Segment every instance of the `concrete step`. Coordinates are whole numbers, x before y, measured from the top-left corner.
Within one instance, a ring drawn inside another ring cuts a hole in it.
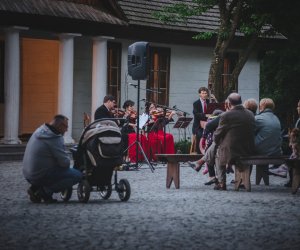
[[[7,145],[0,144],[0,162],[15,161],[22,161],[27,143],[21,143],[23,144]],[[66,145],[66,151],[70,158],[72,159],[72,155],[70,151],[70,147],[71,148],[75,145]]]
[[[26,147],[26,143],[22,143],[24,144],[6,145],[0,145],[0,162],[7,161],[22,161],[24,153]]]

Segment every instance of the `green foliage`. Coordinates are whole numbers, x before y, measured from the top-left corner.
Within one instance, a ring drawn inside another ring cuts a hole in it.
[[[191,142],[187,140],[181,140],[175,143],[175,148],[176,152],[179,152],[183,154],[189,154],[191,145]]]
[[[189,17],[195,16],[199,16],[205,12],[210,8],[217,4],[218,0],[192,0],[192,2],[188,3],[177,3],[169,5],[170,6],[163,7],[161,11],[157,11],[152,13],[153,16],[161,21],[161,22],[166,23],[172,23],[176,22],[181,23],[186,23]],[[194,39],[199,40],[201,39],[206,40],[212,38],[213,34],[213,32],[203,32],[193,36]]]
[[[192,37],[192,38],[196,40],[208,40],[212,38],[214,34],[213,32],[202,32]]]
[[[260,94],[260,98],[268,97],[273,99],[275,103],[275,112],[278,116],[284,128],[292,127],[295,121],[298,116],[296,110],[297,103],[300,98],[300,85],[299,81],[300,77],[300,47],[297,42],[296,44],[290,44],[285,48],[268,52],[263,59],[261,63]]]

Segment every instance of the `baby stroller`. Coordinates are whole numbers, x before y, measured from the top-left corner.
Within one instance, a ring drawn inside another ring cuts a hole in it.
[[[104,199],[109,199],[114,189],[117,193],[121,201],[126,201],[130,198],[131,190],[130,185],[127,179],[121,179],[118,183],[117,176],[117,167],[122,164],[122,155],[123,151],[122,147],[121,132],[115,120],[121,120],[117,118],[100,119],[93,122],[85,128],[81,136],[77,147],[72,149],[71,151],[73,155],[74,163],[74,168],[82,171],[84,178],[78,185],[77,189],[77,193],[79,201],[84,203],[88,202],[91,192],[99,192],[101,197]],[[114,177],[114,182],[111,183],[113,172],[115,172]]]

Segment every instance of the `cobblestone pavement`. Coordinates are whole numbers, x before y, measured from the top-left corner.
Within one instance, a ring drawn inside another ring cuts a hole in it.
[[[34,204],[29,201],[26,191],[29,186],[22,176],[20,162],[9,163],[0,163],[0,185],[1,189],[0,200],[0,249],[59,249],[193,249],[296,249],[300,249],[300,191],[295,195],[290,194],[290,190],[282,185],[288,180],[278,177],[270,177],[270,186],[258,185],[252,185],[252,192],[247,192],[243,190],[236,192],[230,182],[233,178],[232,174],[227,177],[228,191],[215,191],[212,186],[205,186],[208,177],[196,172],[188,167],[181,167],[181,184],[180,189],[175,189],[173,183],[170,189],[166,189],[166,165],[157,165],[153,174],[147,165],[143,165],[139,171],[118,171],[118,179],[125,178],[130,182],[132,193],[128,202],[121,202],[115,191],[109,200],[104,200],[99,197],[99,193],[93,192],[87,204],[79,203],[75,189],[70,201],[66,203],[60,201],[55,204]],[[254,184],[255,167],[251,177]]]

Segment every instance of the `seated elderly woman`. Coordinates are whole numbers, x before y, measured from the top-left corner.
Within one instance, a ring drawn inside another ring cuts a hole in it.
[[[250,98],[246,100],[245,100],[243,104],[244,107],[253,112],[254,115],[256,115],[257,109],[258,107],[257,102],[254,98]]]
[[[281,125],[279,119],[274,113],[275,105],[272,99],[268,98],[262,98],[259,104],[259,113],[255,117],[255,148],[256,154],[261,155],[269,156],[276,155],[281,155],[282,153],[281,145],[282,145],[281,129]],[[268,164],[263,166],[256,166],[264,171],[268,171]],[[269,185],[268,184],[268,180],[265,180],[265,184]]]

